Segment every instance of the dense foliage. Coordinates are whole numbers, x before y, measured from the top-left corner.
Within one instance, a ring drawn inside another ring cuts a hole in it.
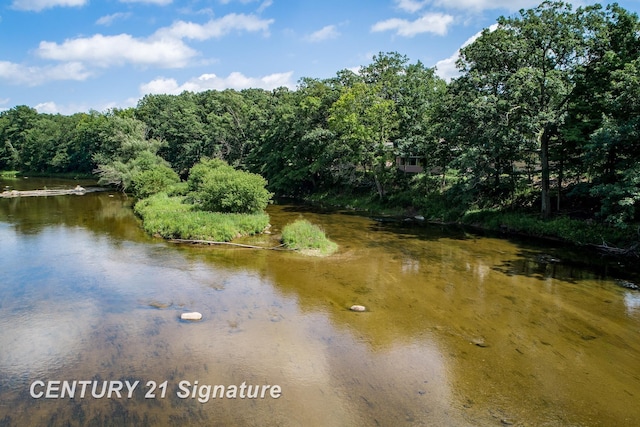
[[[265,188],[267,183],[265,179],[259,175],[234,169],[222,160],[216,159],[205,159],[192,167],[187,181],[189,190],[188,199],[201,210],[228,213],[258,213],[263,211],[271,200],[272,194]]]
[[[330,79],[302,78],[297,89],[185,92],[179,95],[145,95],[136,108],[67,116],[43,114],[23,105],[0,113],[0,169],[35,172],[98,173],[101,179],[143,196],[165,188],[177,179],[168,170],[169,164],[183,179],[189,176],[190,200],[203,209],[237,211],[246,206],[249,211],[260,210],[270,198],[261,178],[231,170],[240,170],[265,177],[269,190],[279,195],[304,197],[326,193],[370,198],[382,204],[412,207],[435,217],[454,219],[473,209],[528,210],[545,218],[558,215],[592,219],[624,229],[637,222],[640,214],[640,27],[638,16],[616,5],[573,8],[567,3],[547,1],[534,8],[503,18],[462,50],[458,65],[461,75],[448,83],[437,77],[434,71],[397,53],[380,53],[357,73],[343,69]],[[411,161],[422,165],[421,173],[411,173],[396,165]],[[224,160],[225,164],[209,160],[192,169],[204,157]]]

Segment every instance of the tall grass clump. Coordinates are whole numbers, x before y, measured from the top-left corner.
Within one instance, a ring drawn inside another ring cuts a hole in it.
[[[313,224],[306,220],[301,219],[285,226],[282,231],[282,241],[285,246],[291,249],[300,250],[307,253],[328,256],[335,252],[338,248],[337,244],[328,239],[325,234],[318,226]]]
[[[12,178],[16,178],[19,172],[17,171],[0,171],[0,178],[10,179]]]
[[[198,210],[194,205],[183,203],[185,197],[170,197],[165,193],[159,193],[141,200],[135,206],[135,211],[143,220],[143,228],[150,234],[169,239],[175,238],[191,240],[229,241],[240,236],[259,234],[268,226],[269,217],[266,213],[244,214],[231,214]]]

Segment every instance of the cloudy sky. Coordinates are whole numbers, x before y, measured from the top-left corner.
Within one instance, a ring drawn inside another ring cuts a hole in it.
[[[501,15],[513,15],[518,9],[537,6],[538,0],[344,0],[303,1],[287,0],[6,0],[0,4],[0,110],[26,104],[44,113],[71,114],[75,112],[134,106],[144,94],[254,87],[269,89],[281,86],[294,88],[301,77],[329,78],[339,70],[368,64],[376,53],[395,51],[408,56],[411,62],[419,60],[428,66],[436,66],[443,77],[455,75],[454,59],[458,49]],[[620,5],[636,13],[640,12],[640,0],[619,0]]]

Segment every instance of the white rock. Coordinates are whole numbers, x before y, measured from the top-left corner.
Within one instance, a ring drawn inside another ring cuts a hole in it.
[[[366,307],[361,305],[352,305],[350,308],[351,311],[362,312],[366,311]]]
[[[182,313],[181,315],[181,319],[184,320],[190,320],[194,321],[201,320],[202,318],[202,314],[198,312],[189,312],[187,313]]]

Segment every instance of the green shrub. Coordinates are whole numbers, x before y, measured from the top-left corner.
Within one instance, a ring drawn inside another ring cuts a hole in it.
[[[221,159],[210,159],[204,158],[190,169],[187,182],[189,191],[199,191],[205,179],[205,176],[210,172],[217,169],[224,169],[233,171],[234,169]]]
[[[166,190],[167,195],[171,197],[174,196],[186,196],[188,193],[188,186],[187,182],[182,181],[171,185]]]
[[[230,213],[256,213],[264,210],[273,196],[266,188],[267,183],[264,178],[256,174],[236,170],[220,160],[205,160],[192,167],[188,181],[188,185],[190,192],[189,199],[201,209],[206,211]]]
[[[338,249],[337,244],[329,240],[321,229],[317,226],[305,220],[297,220],[289,225],[288,223],[283,229],[282,234],[282,241],[287,248],[298,250],[311,250],[316,251],[322,255],[329,255],[333,253]]]
[[[179,182],[179,175],[168,166],[164,164],[161,164],[152,166],[148,169],[136,173],[132,178],[132,182],[131,186],[135,197],[140,198],[144,198],[156,193],[166,191],[170,186]]]

